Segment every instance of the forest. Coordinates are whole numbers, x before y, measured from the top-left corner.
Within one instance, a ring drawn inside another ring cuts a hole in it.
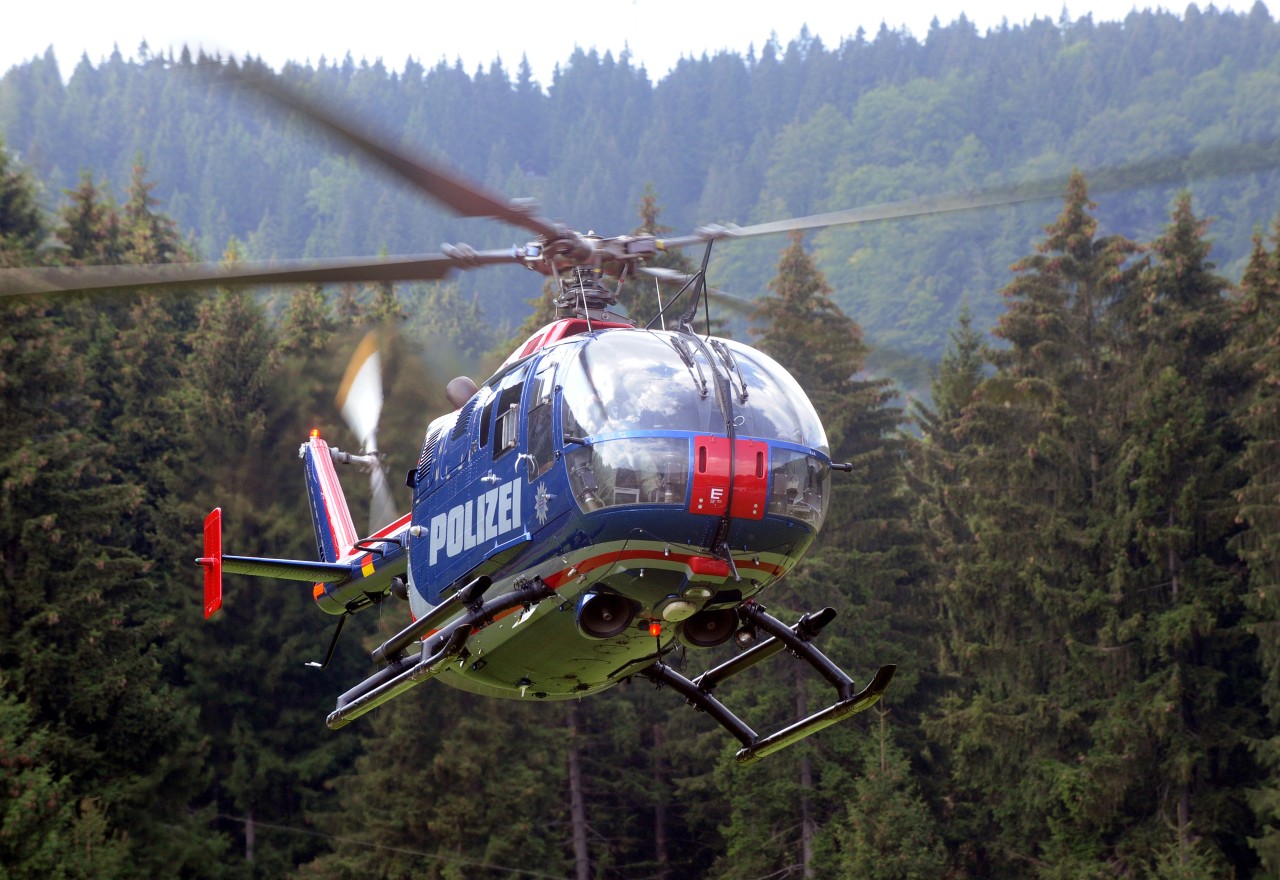
[[[531,196],[577,228],[607,231],[759,220],[1059,176],[1059,196],[1047,203],[897,221],[721,248],[709,281],[752,302],[725,330],[771,354],[797,377],[823,417],[835,460],[848,462],[814,551],[763,601],[784,620],[828,604],[840,612],[820,642],[848,670],[896,662],[899,673],[879,706],[746,769],[733,764],[734,741],[671,693],[637,680],[579,702],[498,701],[427,684],[337,733],[323,725],[337,693],[369,673],[361,652],[404,625],[392,607],[355,618],[327,671],[312,669],[333,633],[304,586],[231,579],[225,610],[206,623],[200,609],[199,535],[206,511],[224,508],[228,547],[248,555],[309,559],[315,548],[295,449],[314,425],[350,448],[332,399],[348,354],[369,327],[382,333],[388,404],[380,434],[392,475],[412,467],[450,375],[487,375],[544,314],[536,280],[489,269],[437,284],[206,290],[4,298],[0,323],[0,878],[389,878],[1219,878],[1280,876],[1280,170],[1280,28],[1260,2],[1249,12],[1135,12],[1121,22],[1042,20],[980,34],[963,18],[920,37],[887,29],[830,48],[811,38],[685,61],[657,83],[629,58],[577,51],[544,89],[528,72],[356,61],[288,66],[279,74],[510,196]],[[5,72],[0,89],[0,268],[419,252],[459,239],[481,248],[509,245],[511,231],[426,208],[303,125],[220,83],[218,66],[261,61],[154,56],[140,46],[137,58],[81,59],[65,82],[52,53]],[[750,719],[785,719],[816,698],[782,661],[723,685]],[[1113,185],[1106,170],[1148,159],[1166,169],[1150,186]]]

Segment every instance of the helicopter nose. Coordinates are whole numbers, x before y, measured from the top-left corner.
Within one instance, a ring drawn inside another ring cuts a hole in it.
[[[713,436],[695,437],[692,488],[688,510],[692,513],[721,516],[727,512],[732,517],[758,520],[764,517],[767,498],[769,463],[769,445],[762,441]]]

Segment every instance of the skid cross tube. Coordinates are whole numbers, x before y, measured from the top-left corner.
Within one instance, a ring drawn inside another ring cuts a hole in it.
[[[492,583],[488,576],[481,576],[460,589],[429,612],[397,633],[372,652],[372,659],[376,662],[389,662],[397,658],[415,641],[432,629],[436,628],[444,621],[465,607],[470,610]]]
[[[706,691],[710,691],[727,679],[774,655],[786,647],[785,642],[772,635],[759,642],[735,657],[704,673],[693,681],[697,686]],[[805,614],[792,628],[799,637],[807,641],[815,638],[822,629],[836,617],[836,611],[829,606],[819,611]]]
[[[473,632],[493,621],[498,614],[523,605],[533,605],[555,594],[539,577],[531,582],[480,604],[474,604],[478,596],[473,593],[467,598],[470,602],[462,616],[451,622],[423,641],[418,659],[394,657],[388,665],[339,697],[336,708],[326,719],[327,727],[338,729],[417,684],[443,671],[448,663],[460,655]],[[455,613],[460,610],[460,602],[452,606]]]
[[[853,680],[809,641],[836,616],[831,607],[805,616],[790,628],[753,602],[739,607],[739,614],[744,621],[770,634],[771,638],[692,681],[660,661],[638,673],[656,684],[669,686],[681,694],[695,708],[708,714],[743,744],[735,759],[742,765],[753,763],[845,718],[869,708],[880,699],[896,671],[896,665],[886,665],[879,668],[868,685],[855,693]],[[821,674],[837,691],[837,702],[769,735],[760,736],[713,695],[711,689],[728,678],[778,653],[785,647]]]
[[[752,603],[747,603],[740,607],[740,616],[780,641],[799,657],[807,662],[836,688],[841,700],[848,699],[853,693],[853,680],[808,640],[813,636],[803,637],[798,633],[804,620],[793,628],[767,613],[762,607]]]

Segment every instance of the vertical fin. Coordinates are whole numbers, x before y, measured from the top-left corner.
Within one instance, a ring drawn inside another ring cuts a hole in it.
[[[329,446],[314,432],[301,451],[304,463],[308,499],[312,514],[320,560],[327,562],[337,562],[349,553],[358,537],[345,497],[335,471]]]
[[[221,508],[215,508],[206,517],[204,523],[204,556],[196,560],[204,569],[204,613],[206,620],[222,607],[222,579]]]

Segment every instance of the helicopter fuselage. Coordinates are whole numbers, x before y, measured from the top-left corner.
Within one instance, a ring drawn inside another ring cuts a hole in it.
[[[320,606],[338,614],[375,597],[391,578],[405,573],[413,616],[421,619],[465,585],[482,576],[493,580],[490,596],[537,579],[555,592],[555,599],[509,610],[472,634],[461,657],[438,676],[455,687],[493,696],[565,699],[599,691],[649,665],[679,642],[696,649],[722,643],[738,628],[736,608],[787,573],[805,553],[821,525],[828,499],[830,460],[822,424],[798,384],[768,356],[737,343],[680,332],[613,327],[558,338],[552,324],[534,351],[505,365],[459,409],[430,423],[417,468],[407,478],[413,490],[412,516],[362,541],[338,537],[363,577],[316,585]]]

